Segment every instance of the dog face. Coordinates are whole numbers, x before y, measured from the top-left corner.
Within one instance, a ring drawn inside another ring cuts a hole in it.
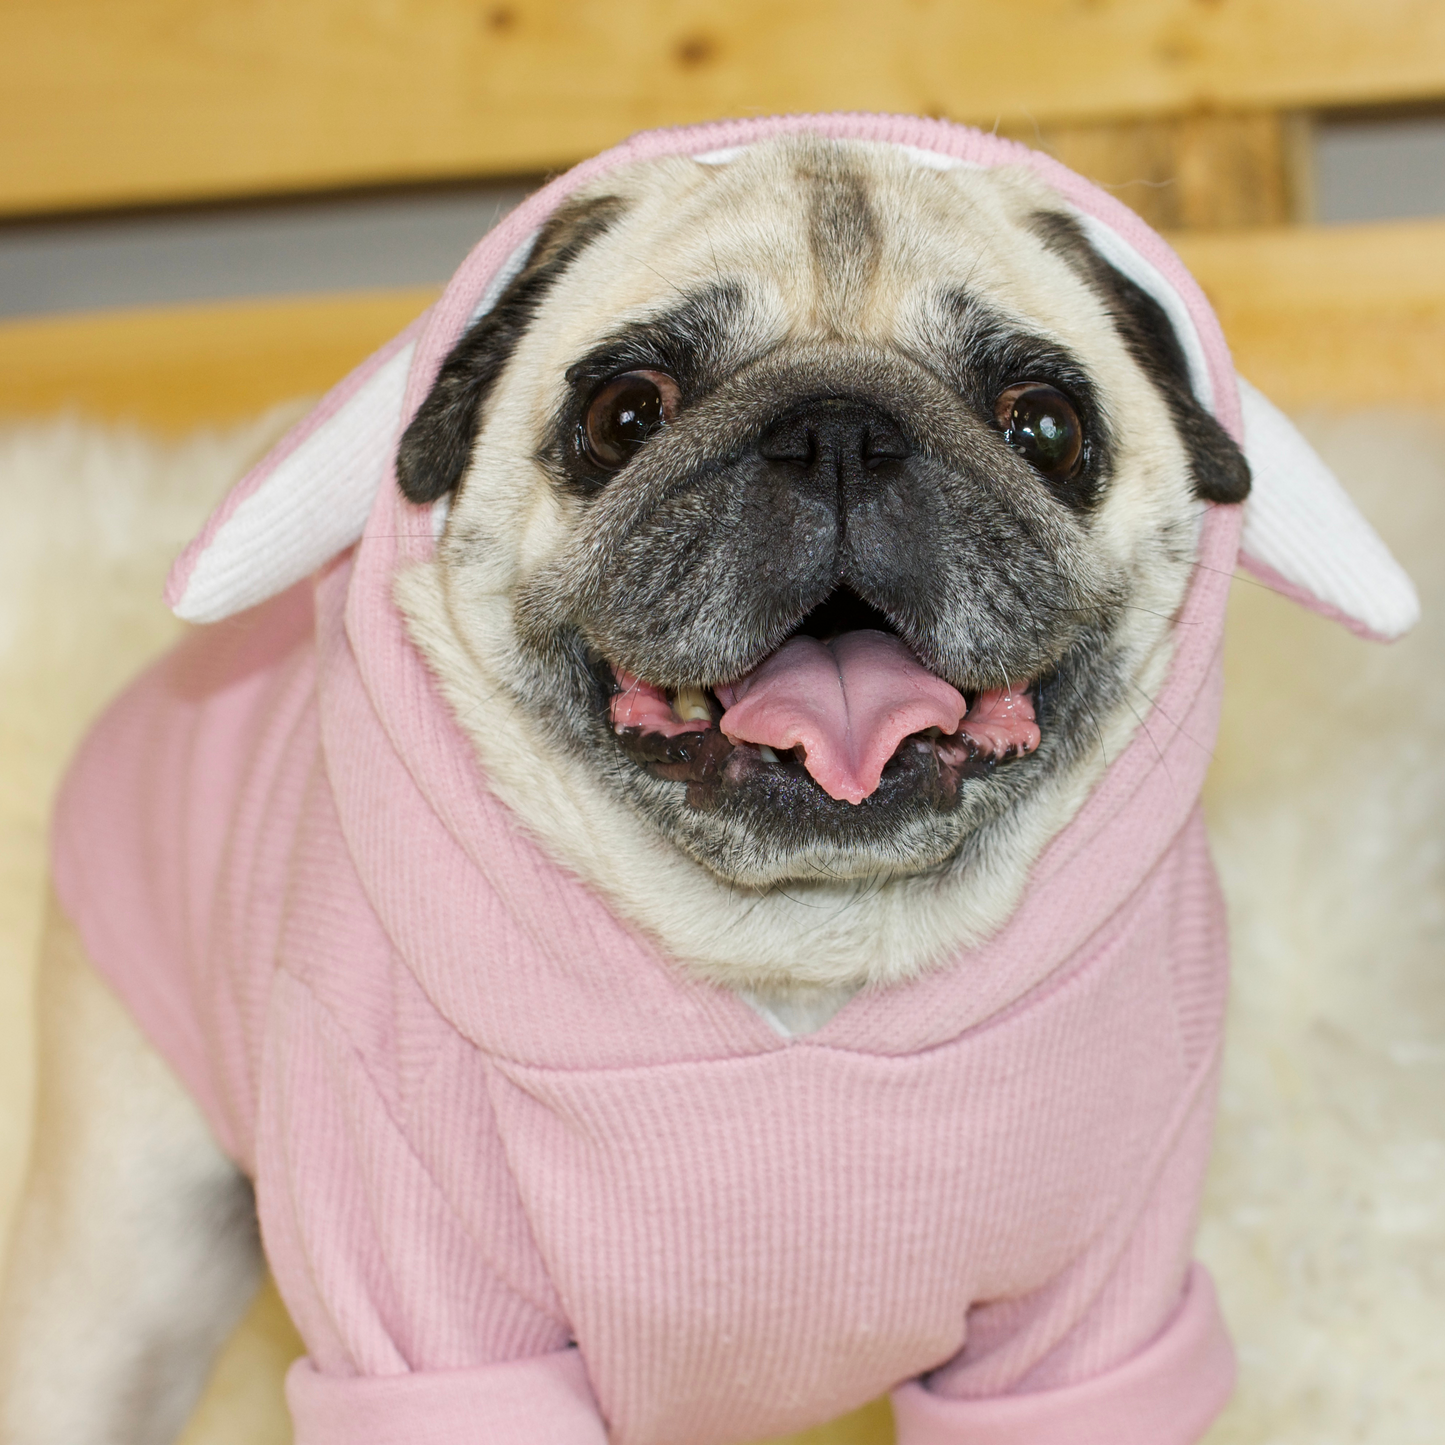
[[[419,502],[455,493],[439,555],[448,615],[471,660],[573,785],[600,792],[719,879],[747,888],[958,871],[1052,784],[1087,771],[1147,706],[1167,660],[1169,628],[1189,578],[1202,499],[1239,501],[1249,486],[1243,457],[1191,395],[1183,356],[1158,304],[1101,261],[1046,186],[1021,170],[933,169],[895,147],[797,136],[757,145],[718,165],[674,157],[615,172],[554,215],[497,305],[457,346],[403,440],[397,468],[405,494]]]

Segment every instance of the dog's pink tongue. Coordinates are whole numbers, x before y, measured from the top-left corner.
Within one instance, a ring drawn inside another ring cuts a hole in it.
[[[968,708],[960,692],[925,669],[902,639],[875,630],[846,632],[825,643],[806,636],[794,637],[737,684],[716,690],[727,709],[718,725],[727,737],[784,751],[801,746],[807,771],[829,796],[856,804],[873,793],[879,785],[882,769],[905,736],[936,726],[947,735],[956,732]]]

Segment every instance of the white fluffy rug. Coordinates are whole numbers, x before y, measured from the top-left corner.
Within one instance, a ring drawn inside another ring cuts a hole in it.
[[[1209,1445],[1435,1445],[1445,1437],[1445,660],[1445,418],[1379,414],[1315,420],[1307,429],[1417,579],[1426,602],[1425,623],[1394,649],[1372,648],[1246,583],[1235,584],[1225,725],[1207,801],[1235,929],[1235,984],[1221,1123],[1201,1238],[1241,1351],[1241,1388]],[[165,445],[136,432],[61,421],[0,430],[0,983],[0,1221],[9,1214],[24,1146],[30,1063],[29,985],[43,883],[44,821],[51,788],[86,720],[140,663],[179,632],[157,601],[166,565],[225,485],[284,425],[280,412],[244,428]],[[278,1373],[295,1344],[273,1295],[265,1295],[237,1336],[186,1439],[189,1445],[271,1445],[287,1438]],[[836,1445],[886,1437],[884,1417],[876,1410],[825,1436]]]
[[[1210,1445],[1407,1445],[1445,1441],[1445,419],[1382,413],[1307,420],[1307,431],[1415,578],[1424,606],[1423,621],[1412,636],[1388,649],[1366,644],[1253,586],[1236,582],[1229,636],[1225,723],[1207,794],[1217,858],[1232,911],[1234,982],[1221,1117],[1200,1250],[1217,1275],[1241,1355],[1241,1389]]]

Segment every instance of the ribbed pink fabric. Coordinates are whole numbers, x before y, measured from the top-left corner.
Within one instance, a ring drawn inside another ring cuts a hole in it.
[[[1197,1440],[1219,1411],[1234,1386],[1235,1361],[1227,1339],[1219,1327],[1217,1302],[1207,1273],[1197,1265],[1191,1271],[1179,1311],[1156,1339],[1118,1368],[1072,1386],[1038,1392],[1022,1392],[981,1400],[949,1400],[915,1382],[903,1386],[893,1394],[899,1436],[915,1445],[1116,1445],[1119,1441],[1190,1442]]]
[[[430,517],[384,488],[361,544],[305,586],[190,639],[121,697],[84,745],[63,788],[55,824],[55,884],[95,958],[202,1104],[224,1145],[253,1176],[272,1270],[311,1354],[288,1381],[300,1445],[482,1440],[494,1445],[615,1441],[630,1445],[719,1445],[807,1427],[898,1386],[899,1437],[908,1445],[1012,1441],[1168,1445],[1194,1440],[1228,1392],[1231,1360],[1210,1288],[1188,1260],[1211,1123],[1226,969],[1223,915],[1196,802],[1217,723],[1223,602],[1239,539],[1237,508],[1210,511],[1167,685],[1140,734],[1038,864],[1020,909],[995,938],[909,986],[858,996],[816,1035],[785,1042],[734,996],[691,980],[538,851],[490,792],[389,599],[396,568],[431,550]],[[800,125],[1013,161],[1029,153],[938,122],[828,116],[660,133],[580,169],[671,150],[704,150]],[[492,272],[473,255],[423,329],[410,387],[413,406]],[[1179,284],[1204,338],[1220,419],[1237,429],[1232,373],[1213,318],[1187,279]],[[1079,204],[1110,213],[1161,268],[1179,265],[1146,227],[1080,181],[1032,157]],[[517,225],[528,226],[577,181],[564,177]]]
[[[305,1358],[296,1362],[288,1373],[286,1392],[298,1439],[365,1440],[380,1445],[456,1445],[475,1440],[534,1440],[552,1445],[604,1445],[607,1434],[595,1407],[579,1352],[570,1349],[529,1360],[456,1371],[399,1374],[365,1379],[322,1376]]]

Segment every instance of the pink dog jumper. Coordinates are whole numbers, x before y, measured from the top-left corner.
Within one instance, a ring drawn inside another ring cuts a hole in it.
[[[1224,920],[1197,803],[1217,720],[1224,599],[1239,545],[1240,508],[1211,509],[1167,687],[1147,725],[1037,865],[1017,914],[993,939],[910,985],[858,996],[815,1035],[783,1040],[736,997],[685,975],[533,844],[488,787],[390,601],[397,568],[432,553],[432,516],[400,499],[389,472],[396,439],[447,351],[542,217],[578,184],[612,165],[663,153],[719,151],[792,127],[901,143],[970,165],[1029,164],[1163,278],[1217,416],[1240,436],[1235,380],[1211,313],[1171,252],[1131,214],[1042,156],[942,122],[817,116],[645,135],[552,184],[486,238],[430,315],[341,386],[228,500],[176,568],[170,597],[186,616],[237,616],[194,634],[113,705],[79,753],[57,806],[56,887],[96,961],[200,1103],[224,1147],[255,1181],[267,1256],[309,1352],[287,1379],[299,1445],[722,1445],[812,1426],[891,1389],[904,1445],[1181,1445],[1197,1439],[1227,1397],[1234,1367],[1209,1280],[1189,1257],[1211,1126],[1226,978]],[[1268,547],[1260,565],[1297,590],[1329,591]],[[362,537],[334,535],[347,507],[370,509]]]

